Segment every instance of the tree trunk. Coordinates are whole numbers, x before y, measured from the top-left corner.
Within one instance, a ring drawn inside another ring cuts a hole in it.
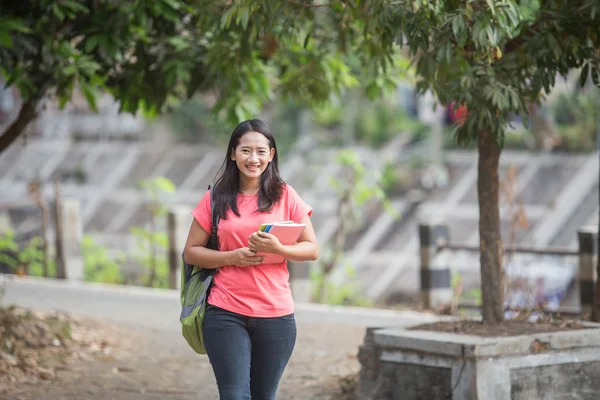
[[[483,323],[496,324],[503,322],[504,317],[504,289],[505,285],[503,267],[503,249],[500,231],[499,202],[499,181],[498,166],[501,149],[494,135],[488,131],[481,131],[478,136],[478,149],[479,153],[478,170],[479,225],[480,245],[480,257]]]
[[[22,134],[29,123],[35,118],[37,114],[36,112],[37,100],[32,99],[24,103],[22,106],[18,116],[0,137],[0,155],[5,150]]]
[[[58,179],[54,179],[55,201],[54,209],[55,223],[55,251],[56,279],[66,279],[66,272],[65,267],[66,263],[65,259],[63,243],[63,233],[64,231],[62,221],[62,197],[60,183]]]

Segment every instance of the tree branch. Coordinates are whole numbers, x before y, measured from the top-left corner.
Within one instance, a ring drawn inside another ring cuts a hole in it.
[[[23,104],[18,116],[8,128],[0,137],[0,154],[10,146],[25,130],[27,126],[37,115],[36,109],[37,103],[37,99],[31,99]]]

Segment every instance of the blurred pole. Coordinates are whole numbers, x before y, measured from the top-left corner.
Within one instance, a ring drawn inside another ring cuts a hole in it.
[[[83,227],[81,215],[81,202],[75,198],[63,198],[60,204],[60,210],[62,229],[62,238],[61,238],[64,263],[63,271],[65,275],[64,278],[71,281],[84,281],[84,265],[81,245],[83,236]]]
[[[168,237],[169,242],[168,246],[169,268],[169,289],[179,289],[181,282],[181,269],[183,261],[182,256],[185,244],[191,223],[193,222],[193,218],[191,214],[191,209],[187,206],[172,206],[169,210],[167,215]]]
[[[593,322],[598,317],[595,311],[596,306],[598,279],[594,262],[594,258],[597,254],[596,239],[597,241],[596,227],[581,227],[578,231],[579,255],[578,281],[580,304],[580,313],[582,317],[588,314]]]
[[[29,183],[28,188],[28,192],[31,199],[35,201],[42,215],[42,224],[41,228],[42,232],[41,238],[42,242],[42,261],[43,277],[48,277],[48,271],[49,249],[48,241],[49,219],[49,208],[43,194],[42,185],[40,180],[36,179]]]
[[[592,320],[598,322],[600,321],[600,279],[597,279],[594,294],[594,302],[592,316]],[[596,129],[597,131],[597,149],[600,165],[600,120],[598,120]],[[600,253],[600,215],[598,221],[597,233],[596,237],[597,243],[596,251]],[[597,252],[596,256],[596,277],[600,276],[600,256]],[[598,187],[599,194],[599,201],[598,205],[600,209],[600,180]]]
[[[441,307],[451,305],[453,298],[453,293],[450,266],[444,263],[434,263],[435,258],[439,252],[439,246],[440,242],[449,243],[449,231],[448,226],[442,223],[437,224],[421,223],[418,228],[420,247],[420,293],[421,305],[426,309],[438,309]]]
[[[61,209],[61,205],[62,201],[60,183],[58,179],[54,179],[54,184],[55,200],[54,204],[55,220],[55,256],[56,274],[56,278],[61,279],[66,279],[65,262],[62,242],[63,232]]]

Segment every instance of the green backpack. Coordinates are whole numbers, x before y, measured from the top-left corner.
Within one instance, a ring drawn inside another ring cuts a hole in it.
[[[182,309],[180,316],[180,321],[182,325],[182,335],[193,350],[200,354],[206,354],[203,335],[203,326],[204,318],[207,306],[207,298],[217,269],[206,269],[188,264],[184,260],[181,272],[181,277],[180,294]],[[210,196],[212,215],[212,231],[206,247],[215,250],[219,250],[219,246],[217,234],[219,218],[213,207],[213,191],[211,191]]]

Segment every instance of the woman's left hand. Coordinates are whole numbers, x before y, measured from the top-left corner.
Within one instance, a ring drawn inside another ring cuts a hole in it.
[[[249,241],[248,248],[255,252],[259,252],[272,253],[277,254],[282,247],[281,243],[277,237],[271,234],[264,232],[258,231],[249,236]]]

